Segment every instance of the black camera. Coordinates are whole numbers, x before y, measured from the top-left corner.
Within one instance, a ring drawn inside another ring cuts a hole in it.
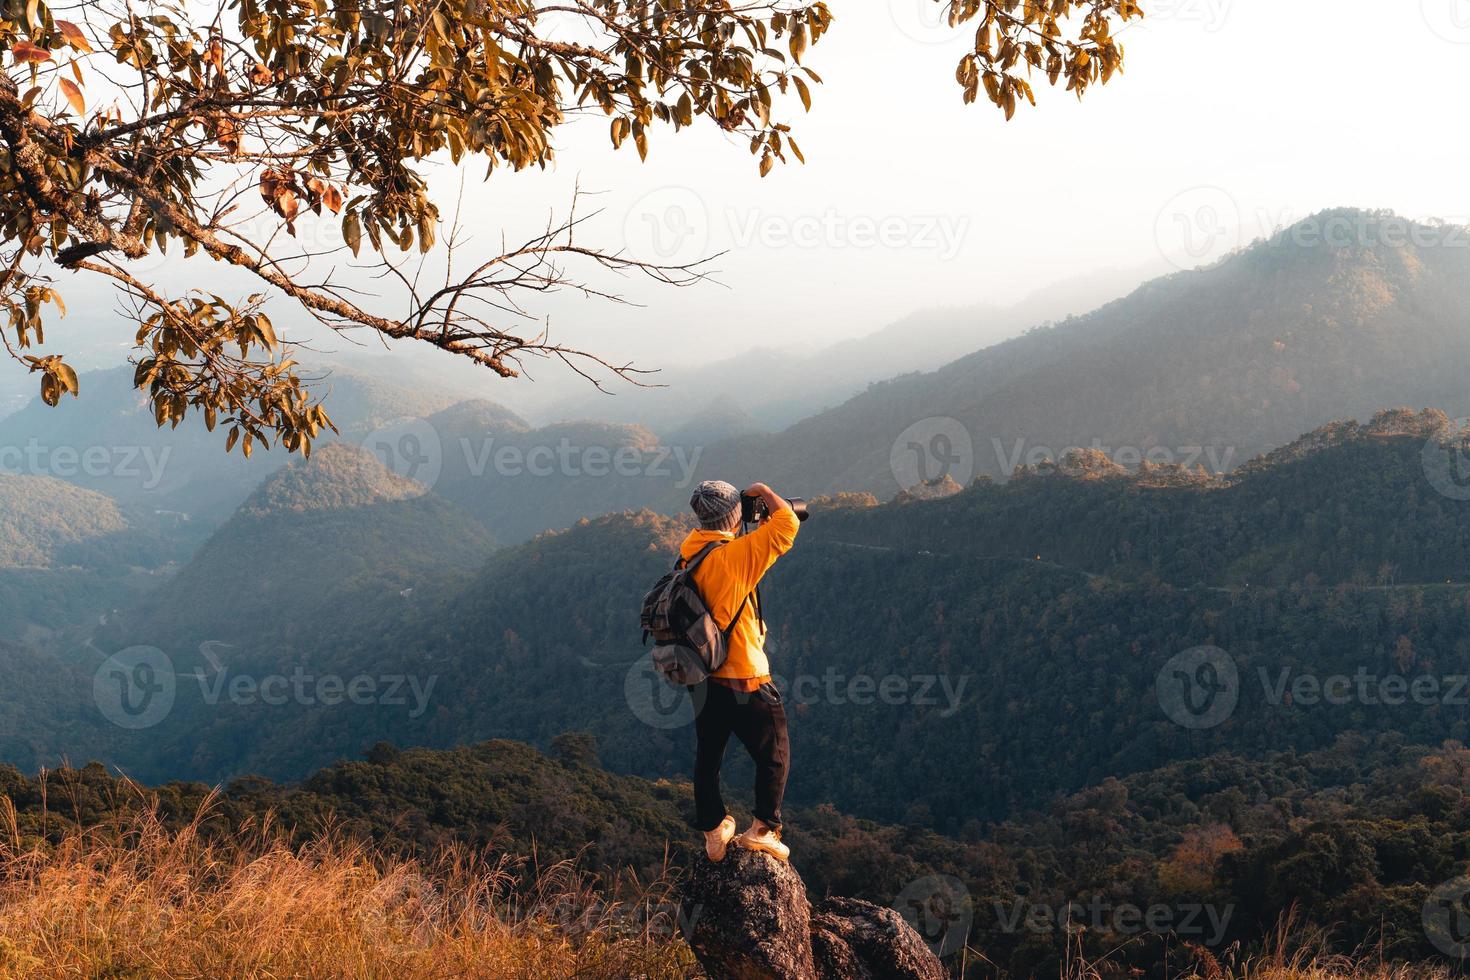
[[[741,522],[747,524],[757,523],[768,516],[768,511],[764,501],[760,496],[741,495]],[[809,515],[806,501],[802,498],[788,498],[787,502],[800,521],[805,521]]]

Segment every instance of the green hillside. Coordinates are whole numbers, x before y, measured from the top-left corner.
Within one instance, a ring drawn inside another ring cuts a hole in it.
[[[100,494],[89,492],[49,477],[0,473],[0,568],[49,568],[66,563],[64,551],[125,530],[129,526],[115,503]]]
[[[32,639],[41,642],[59,632],[85,632],[112,609],[131,605],[157,585],[159,574],[185,553],[175,539],[188,539],[188,531],[179,531],[168,517],[135,508],[122,508],[110,498],[46,476],[0,473],[0,617],[11,640]]]
[[[1398,733],[1419,745],[1470,737],[1464,713],[1418,704],[1295,702],[1284,696],[1300,679],[1348,675],[1448,678],[1470,669],[1470,593],[1458,545],[1470,531],[1470,505],[1436,491],[1422,464],[1436,416],[1388,413],[1363,426],[1345,424],[1222,481],[1160,470],[1133,477],[1085,465],[970,489],[946,499],[863,506],[861,499],[822,503],[763,590],[773,664],[791,708],[793,749],[805,773],[791,790],[798,806],[830,802],[853,814],[958,833],[969,821],[1003,819],[1065,792],[1216,751],[1246,753],[1323,749],[1344,733]],[[218,779],[249,772],[294,778],[378,740],[445,747],[496,736],[546,744],[563,730],[594,731],[609,769],[653,777],[683,775],[691,737],[687,711],[647,674],[637,627],[638,599],[667,565],[687,523],[643,512],[604,517],[494,553],[478,574],[406,597],[368,590],[282,627],[279,616],[221,617],[237,629],[224,661],[231,676],[286,676],[302,666],[313,676],[398,678],[400,697],[393,703],[204,703],[194,682],[183,684],[173,713],[155,728],[117,738],[114,757],[140,776]],[[1225,651],[1239,679],[1233,711],[1208,727],[1185,727],[1159,701],[1159,679],[1177,655],[1208,644]],[[190,644],[167,648],[180,675],[216,670]],[[143,635],[114,635],[108,648],[149,640]],[[256,593],[237,600],[268,608]]]
[[[208,640],[231,642],[342,628],[366,607],[405,602],[405,593],[479,566],[494,546],[484,528],[453,505],[429,493],[420,483],[396,475],[367,453],[344,444],[330,444],[278,471],[251,494],[232,518],[206,542],[195,557],[126,619],[135,640],[167,648],[174,645],[190,648]]]

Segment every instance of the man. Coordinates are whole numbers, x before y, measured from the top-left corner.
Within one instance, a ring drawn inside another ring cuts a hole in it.
[[[730,624],[727,661],[694,691],[696,744],[694,784],[697,827],[704,833],[707,855],[714,861],[722,860],[735,833],[735,820],[725,809],[720,786],[720,771],[726,746],[733,733],[756,763],[754,821],[736,843],[787,860],[790,850],[780,841],[781,809],[789,763],[787,724],[781,697],[771,681],[769,664],[764,651],[765,627],[754,590],[764,574],[793,545],[800,523],[787,501],[759,482],[744,492],[763,501],[767,515],[752,532],[736,537],[741,515],[741,495],[731,483],[707,480],[695,487],[690,504],[701,525],[684,539],[679,552],[686,561],[712,542],[721,542],[693,572],[694,583],[718,625]]]

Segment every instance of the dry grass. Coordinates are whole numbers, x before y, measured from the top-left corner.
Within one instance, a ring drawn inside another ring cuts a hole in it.
[[[599,897],[595,880],[565,863],[541,871],[527,887],[520,867],[508,862],[489,863],[464,852],[446,853],[434,862],[384,859],[369,848],[331,833],[294,848],[267,824],[224,842],[205,840],[196,823],[181,830],[168,830],[147,810],[114,826],[73,833],[55,845],[23,841],[9,800],[0,798],[0,978],[238,978],[409,978],[686,977],[695,969],[691,953],[677,935],[668,881],[641,888],[638,899],[614,905]]]
[[[1350,955],[1331,952],[1330,937],[1327,930],[1303,923],[1294,908],[1278,922],[1274,932],[1267,937],[1261,953],[1243,957],[1237,947],[1231,947],[1218,957],[1201,947],[1188,946],[1196,960],[1194,969],[1183,974],[1179,980],[1447,980],[1456,975],[1448,966],[1435,963],[1403,963],[1387,960],[1382,949],[1364,949]]]
[[[369,846],[329,832],[295,847],[267,821],[224,841],[208,839],[200,830],[205,813],[181,830],[169,830],[152,809],[133,810],[112,824],[71,833],[51,844],[24,838],[9,800],[0,796],[0,980],[47,978],[103,980],[277,978],[420,980],[462,978],[643,978],[665,980],[702,975],[679,931],[671,877],[621,890],[632,894],[618,903],[605,899],[599,881],[566,861],[528,875],[524,866],[452,849],[427,862],[384,857]],[[1449,968],[1388,963],[1377,950],[1350,957],[1330,953],[1326,935],[1288,917],[1259,954],[1189,948],[1194,967],[1171,973],[1178,980],[1449,980]],[[1059,972],[1061,980],[1105,980],[1127,972],[1105,958],[1091,961],[1070,941]]]
[[[1327,931],[1301,922],[1294,908],[1279,921],[1259,952],[1244,954],[1238,944],[1217,953],[1188,942],[1182,952],[1195,963],[1185,970],[1169,972],[1173,980],[1447,980],[1459,975],[1442,964],[1410,964],[1389,961],[1380,949],[1363,949],[1350,955],[1332,952]],[[1128,973],[1112,967],[1107,957],[1087,960],[1080,950],[1080,942],[1069,942],[1059,980],[1107,980]]]

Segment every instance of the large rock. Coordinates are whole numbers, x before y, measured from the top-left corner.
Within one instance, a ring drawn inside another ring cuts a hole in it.
[[[682,903],[688,942],[711,980],[811,980],[815,975],[810,934],[810,909],[802,879],[790,865],[758,852],[732,847],[723,861],[716,863],[696,856],[696,867],[684,891]]]
[[[827,978],[849,978],[853,980],[888,980],[894,978],[921,980],[943,980],[947,975],[937,957],[916,931],[892,908],[880,907],[864,901],[838,897],[822,901],[811,915],[811,935],[816,976]]]
[[[699,858],[681,897],[688,941],[710,980],[943,980],[946,975],[938,959],[896,911],[853,899],[830,898],[813,910],[807,899],[804,883],[795,869],[764,854],[732,847],[724,861],[716,863]]]

